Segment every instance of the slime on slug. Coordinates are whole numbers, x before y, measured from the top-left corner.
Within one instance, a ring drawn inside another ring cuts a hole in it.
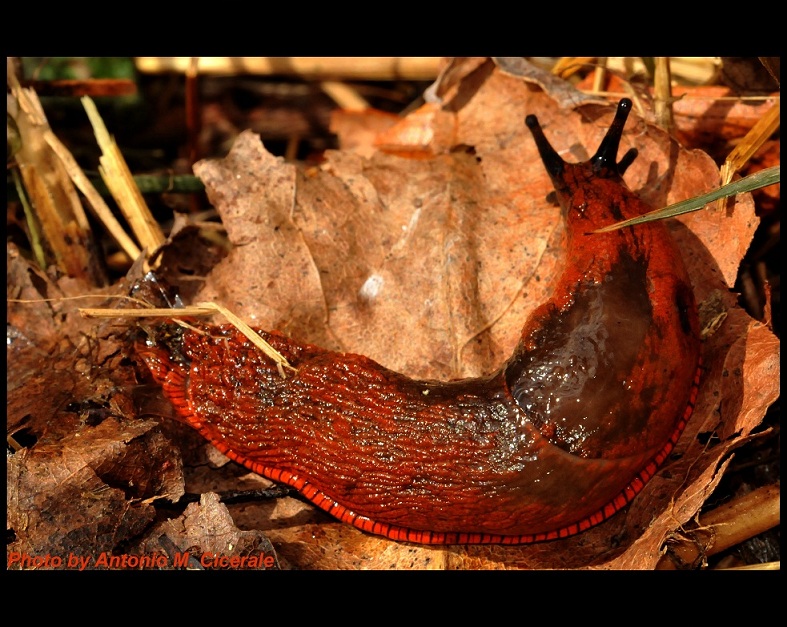
[[[693,292],[678,249],[663,223],[650,223],[593,236],[588,232],[651,209],[624,185],[621,175],[637,156],[633,149],[616,162],[619,143],[632,102],[624,98],[596,154],[585,163],[566,163],[550,145],[534,115],[525,118],[561,205],[567,233],[566,263],[551,297],[527,318],[512,357],[491,376],[446,382],[409,379],[361,355],[333,352],[271,332],[258,332],[298,370],[283,380],[274,363],[231,326],[202,326],[203,334],[165,322],[135,344],[136,351],[175,408],[179,420],[190,425],[231,459],[264,476],[291,486],[331,515],[362,530],[397,540],[430,544],[473,543],[528,543],[571,536],[606,520],[632,500],[671,452],[693,410],[699,382],[699,330]]]

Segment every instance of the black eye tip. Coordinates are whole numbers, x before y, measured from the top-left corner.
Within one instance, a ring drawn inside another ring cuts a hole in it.
[[[536,116],[532,114],[525,116],[525,123],[528,128],[532,129],[539,125],[538,120]]]

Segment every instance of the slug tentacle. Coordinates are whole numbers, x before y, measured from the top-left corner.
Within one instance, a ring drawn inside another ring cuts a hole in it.
[[[632,106],[631,99],[624,98],[619,103],[616,114],[612,123],[594,156],[589,160],[595,176],[618,176],[622,174],[616,161],[620,142],[623,133],[624,127]],[[626,167],[631,163],[636,155],[630,156],[629,152],[620,163],[626,162]]]
[[[534,115],[528,115],[525,119],[525,124],[530,130],[533,136],[540,154],[542,161],[548,173],[554,182],[560,179],[565,165],[565,162],[555,150],[545,136],[536,116]]]
[[[618,175],[622,177],[630,165],[631,165],[638,155],[638,150],[635,148],[631,148],[626,152],[617,165],[617,169]]]
[[[292,486],[326,512],[365,531],[394,539],[425,543],[521,543],[556,539],[578,533],[607,519],[633,499],[673,449],[693,409],[699,382],[699,334],[695,299],[679,253],[663,224],[652,223],[592,237],[587,231],[648,211],[648,207],[625,186],[619,175],[636,155],[630,150],[616,166],[615,157],[631,102],[623,99],[608,133],[591,161],[567,164],[548,143],[535,116],[525,118],[562,205],[568,237],[565,268],[556,282],[553,296],[528,317],[512,357],[492,376],[449,382],[410,379],[360,355],[332,352],[271,332],[258,332],[298,370],[283,380],[273,363],[232,327],[206,327],[200,332],[163,325],[138,341],[135,349],[174,406],[179,419],[194,428],[230,458],[260,474]]]

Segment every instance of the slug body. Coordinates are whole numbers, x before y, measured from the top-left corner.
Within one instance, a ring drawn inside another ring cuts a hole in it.
[[[483,378],[446,382],[412,380],[360,355],[330,352],[274,333],[258,332],[298,370],[282,379],[275,364],[232,327],[205,327],[203,334],[165,323],[135,348],[175,408],[180,420],[192,426],[226,455],[257,473],[292,486],[325,511],[368,532],[417,543],[524,543],[567,537],[602,522],[632,500],[672,450],[691,413],[699,380],[699,332],[693,293],[679,253],[662,222],[594,235],[590,231],[646,212],[650,209],[624,185],[620,174],[637,154],[631,150],[616,164],[616,154],[631,102],[622,100],[613,123],[594,158],[579,164],[564,163],[547,141],[535,117],[526,118],[560,202],[567,229],[567,263],[550,300],[539,307],[526,322],[514,354],[496,374]]]

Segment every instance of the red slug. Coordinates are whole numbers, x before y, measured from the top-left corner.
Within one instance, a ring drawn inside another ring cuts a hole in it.
[[[631,501],[673,449],[693,409],[699,381],[699,335],[695,300],[681,257],[664,224],[652,223],[602,234],[589,235],[594,229],[648,212],[648,206],[626,187],[620,175],[637,155],[633,148],[616,164],[616,155],[631,102],[625,98],[596,154],[587,163],[565,163],[547,141],[535,116],[525,118],[557,193],[567,229],[566,265],[549,301],[537,308],[526,322],[512,357],[492,376],[447,382],[410,379],[357,354],[331,352],[272,332],[258,332],[298,370],[282,379],[276,365],[234,328],[206,326],[197,331],[164,322],[137,342],[135,349],[176,409],[177,415],[230,458],[261,475],[289,485],[336,518],[371,533],[417,543],[527,543],[571,536],[603,521]]]

